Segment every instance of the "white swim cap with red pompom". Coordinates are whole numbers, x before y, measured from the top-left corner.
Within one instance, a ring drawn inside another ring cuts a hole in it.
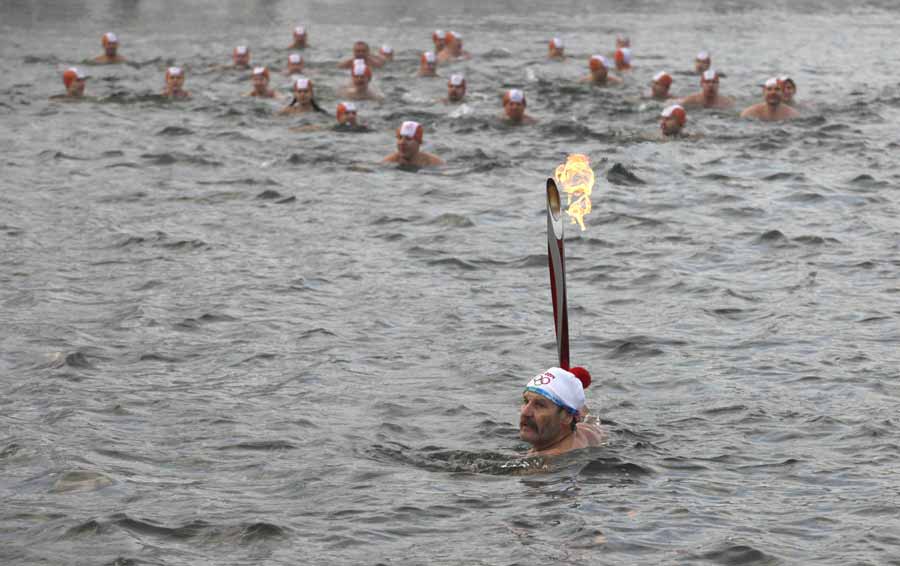
[[[568,370],[557,367],[552,367],[531,379],[526,385],[525,390],[538,394],[548,399],[571,414],[576,415],[584,414],[585,398],[584,390],[591,384],[591,376],[585,368],[575,367]]]

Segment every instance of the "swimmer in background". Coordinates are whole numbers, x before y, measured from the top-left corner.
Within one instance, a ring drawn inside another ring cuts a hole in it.
[[[119,43],[117,35],[112,32],[106,32],[101,39],[101,43],[104,50],[104,54],[96,57],[93,61],[96,64],[116,64],[125,62],[125,58],[117,54]]]
[[[797,90],[796,84],[793,79],[788,76],[782,76],[778,78],[782,86],[782,103],[794,108],[798,106],[794,98],[796,94]]]
[[[305,64],[303,57],[298,53],[292,53],[288,55],[287,66],[284,72],[284,74],[288,76],[293,75],[299,75],[303,73]]]
[[[394,49],[389,45],[384,44],[379,49],[379,54],[386,64],[388,62],[393,62],[394,58]]]
[[[292,43],[288,47],[288,49],[304,49],[308,47],[307,32],[304,26],[296,26],[292,31]]]
[[[719,75],[717,71],[713,69],[709,69],[702,74],[700,80],[701,92],[690,95],[680,100],[679,104],[686,108],[728,109],[733,107],[735,103],[733,98],[725,96],[719,94]]]
[[[270,77],[268,69],[263,66],[261,67],[254,67],[253,70],[251,79],[253,84],[253,90],[245,95],[249,97],[268,98],[280,98],[280,95],[275,91],[269,88]]]
[[[335,115],[337,121],[329,128],[334,131],[347,133],[348,132],[359,133],[371,131],[368,126],[358,122],[357,109],[353,102],[338,102]],[[307,124],[289,128],[290,131],[300,132],[321,131],[330,127],[321,124]],[[325,112],[316,106],[316,110],[320,110],[324,113]]]
[[[535,124],[538,120],[526,114],[527,101],[524,92],[519,89],[511,89],[505,92],[502,99],[504,112],[501,118],[507,124],[514,125]]]
[[[417,75],[420,77],[437,77],[436,67],[437,69],[437,59],[434,53],[426,50],[421,56],[419,69]]]
[[[565,46],[563,40],[557,37],[553,37],[548,44],[548,59],[555,60],[563,60],[566,58],[565,51]]]
[[[668,107],[663,110],[660,115],[660,128],[663,139],[672,139],[685,136],[682,131],[686,124],[687,118],[685,109],[681,106],[676,104]]]
[[[232,55],[233,68],[242,69],[246,69],[250,68],[250,49],[245,44],[234,47]]]
[[[317,111],[322,111],[315,102],[314,97],[314,86],[312,81],[305,77],[298,77],[293,84],[293,99],[288,105],[277,112],[280,115],[288,115],[299,114]]]
[[[630,48],[631,46],[630,37],[623,35],[616,35],[615,45],[616,49],[623,48]]]
[[[701,51],[695,56],[694,67],[694,71],[696,74],[701,75],[705,72],[711,68],[711,59],[710,54],[706,51]]]
[[[758,119],[762,121],[783,121],[792,119],[799,116],[799,112],[787,105],[782,103],[782,83],[774,77],[767,80],[763,88],[764,102],[758,103],[751,106],[742,111],[740,116],[743,118],[751,118]]]
[[[434,47],[434,53],[440,53],[446,46],[446,32],[438,29],[433,31],[432,35],[432,39]]]
[[[608,86],[619,85],[623,83],[622,79],[609,75],[608,70],[608,63],[605,57],[601,55],[593,55],[589,60],[589,67],[590,75],[582,78],[579,82],[584,83],[588,83],[594,86],[599,86],[603,87]]]
[[[382,163],[393,163],[406,166],[429,167],[443,165],[445,162],[437,156],[420,150],[423,139],[423,127],[415,121],[404,121],[396,131],[397,141],[397,151],[386,157]]]
[[[555,456],[574,450],[603,445],[606,441],[606,434],[597,424],[584,422],[588,413],[584,390],[591,384],[591,376],[585,368],[575,367],[570,370],[553,367],[529,380],[524,389],[520,411],[519,438],[532,446],[526,456]]]
[[[63,83],[66,90],[66,94],[55,95],[50,97],[51,100],[77,100],[83,98],[86,85],[86,77],[80,69],[72,67],[63,72],[62,77]]]
[[[620,47],[615,50],[614,58],[616,70],[620,72],[632,70],[632,50],[628,47]]]
[[[338,64],[338,68],[348,69],[352,68],[356,60],[363,59],[369,67],[379,68],[384,65],[384,61],[380,56],[372,55],[368,44],[364,41],[356,41],[353,46],[353,57],[345,60]]]
[[[449,79],[447,85],[447,97],[441,100],[444,104],[458,104],[463,102],[466,92],[466,81],[464,75],[460,73],[455,73]]]
[[[378,101],[383,100],[383,96],[370,86],[372,75],[371,70],[364,59],[357,59],[354,63],[351,72],[351,83],[343,87],[339,90],[339,96],[353,100],[374,100]]]
[[[656,100],[667,100],[674,97],[669,92],[673,80],[670,74],[664,71],[660,71],[652,78],[651,86],[650,97]]]
[[[455,60],[466,60],[471,59],[471,54],[463,49],[463,40],[462,35],[457,32],[449,31],[446,34],[446,47],[436,54],[439,62],[444,63]]]
[[[173,99],[185,99],[191,97],[190,93],[183,88],[185,77],[183,68],[174,66],[167,69],[165,75],[165,86],[161,96]]]

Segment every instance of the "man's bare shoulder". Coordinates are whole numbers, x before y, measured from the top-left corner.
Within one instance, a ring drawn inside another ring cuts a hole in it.
[[[420,151],[417,157],[417,165],[424,166],[437,166],[444,165],[445,161],[435,155],[425,152]]]

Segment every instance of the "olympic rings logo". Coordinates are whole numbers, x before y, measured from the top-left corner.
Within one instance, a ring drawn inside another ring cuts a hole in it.
[[[531,384],[538,385],[547,385],[551,383],[555,379],[555,375],[549,372],[546,372],[542,374],[534,377]]]

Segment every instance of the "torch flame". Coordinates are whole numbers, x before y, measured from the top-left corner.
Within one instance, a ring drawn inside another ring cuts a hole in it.
[[[595,180],[595,176],[587,156],[582,154],[572,154],[567,156],[566,163],[559,165],[556,169],[555,174],[558,184],[566,192],[568,207],[567,212],[573,224],[577,223],[583,232],[585,228],[583,217],[590,213],[592,208],[590,197]]]

